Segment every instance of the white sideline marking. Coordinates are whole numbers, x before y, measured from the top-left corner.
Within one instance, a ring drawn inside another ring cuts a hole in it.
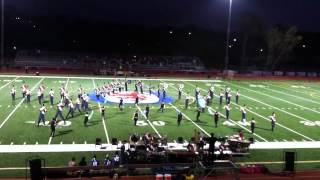
[[[285,126],[281,124],[278,121],[276,124],[281,127],[301,136],[309,140],[314,141],[316,141],[306,136]],[[267,106],[269,106],[275,109],[277,109],[281,111],[283,111],[278,108],[267,104],[258,100],[256,100],[250,97],[246,96],[242,94],[241,96],[245,97],[254,101],[258,102]],[[271,121],[270,119],[263,116],[259,114],[254,112],[255,111],[247,110],[250,112],[270,122]],[[237,106],[239,106],[239,105],[231,101],[231,103]],[[189,83],[188,84],[190,85],[194,87],[196,87],[193,84]],[[305,121],[309,121],[309,122],[311,121],[307,120]],[[219,97],[216,95],[215,95],[215,96]],[[200,89],[202,89],[201,87]],[[286,112],[285,110],[284,112]],[[289,113],[288,111],[287,113]]]
[[[84,80],[82,79],[90,80],[94,79],[101,80],[111,80],[116,79],[113,77],[107,77],[101,78],[103,77],[99,77],[77,76],[66,77],[62,76],[38,76],[25,75],[21,76],[18,77],[22,78],[38,78],[55,79],[64,78],[64,79],[68,78],[73,79],[77,79]],[[117,79],[123,80],[125,79],[136,80],[153,81],[157,81],[161,80],[166,81],[173,82],[182,80],[180,79],[173,78],[171,79],[151,78],[147,78],[139,77],[136,78],[132,77],[128,78],[122,77],[118,77]],[[207,80],[189,79],[185,79],[182,81],[195,82],[207,82],[212,83],[217,82],[215,83],[220,83],[223,81],[221,80]],[[0,77],[8,77],[15,78],[18,76],[14,75],[0,75]]]
[[[103,126],[106,137],[108,144],[110,144],[109,138],[107,130],[105,121],[103,120],[106,120],[102,117]],[[92,84],[93,82],[94,89],[96,89],[96,85],[94,79],[92,79]],[[100,102],[98,102],[99,109],[100,115],[101,113],[101,107]]]
[[[137,105],[135,105],[146,120],[148,123],[157,134],[161,139],[162,137],[155,127],[153,125],[145,115],[145,112],[144,114],[140,107],[136,104]]]
[[[262,93],[258,91],[253,90],[240,85],[233,84],[233,83],[226,82],[224,83],[230,84],[239,88],[246,89],[248,90],[256,93],[259,94],[275,99],[285,102],[289,104],[291,104],[299,107],[304,108],[310,111],[312,111],[316,113],[320,114],[320,112],[304,106],[288,101],[280,98],[276,97],[263,93]]]
[[[272,89],[268,89],[270,88],[266,89],[268,90],[282,94],[291,96],[296,98],[301,99],[305,101],[311,102],[316,104],[320,104],[319,102],[315,101],[313,101],[313,100],[298,96],[290,94],[291,93],[284,93],[284,92]],[[278,87],[289,90],[296,92],[299,92],[305,94],[305,93],[298,91],[287,88],[282,87],[280,86],[276,86],[277,87]],[[274,86],[276,85],[274,85],[270,84],[273,86]]]
[[[26,99],[22,99],[18,104],[16,107],[15,105],[15,107],[11,112],[1,124],[0,127],[0,130],[3,126],[10,118],[14,113],[21,105],[24,101]],[[45,79],[43,78],[34,86],[33,87],[31,90],[32,91]]]

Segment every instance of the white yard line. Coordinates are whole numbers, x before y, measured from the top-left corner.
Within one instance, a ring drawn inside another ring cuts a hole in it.
[[[64,86],[64,87],[66,91],[69,83],[69,79],[68,77],[67,81]],[[50,136],[48,141],[48,145],[50,145],[52,141],[53,137],[51,136]]]
[[[3,126],[10,118],[21,105],[24,101],[25,99],[23,98],[15,107],[11,112],[5,119],[1,124],[0,127],[1,129]],[[31,92],[37,87],[38,87],[40,83],[44,80],[44,77],[34,86],[33,87],[31,90]]]
[[[251,131],[238,123],[230,119],[229,120],[243,129],[249,132],[251,132]],[[266,139],[255,133],[254,134],[254,135],[266,142],[268,142]],[[195,123],[189,118],[188,120],[191,120],[197,127],[199,126]],[[178,90],[178,89],[171,85],[170,86],[176,90]],[[183,91],[182,91],[183,95],[188,95]],[[210,107],[209,107],[213,112],[214,110],[214,109]],[[225,117],[223,114],[219,113],[221,115],[224,117]],[[171,102],[170,104],[172,105]],[[163,80],[162,82],[164,82]]]
[[[289,104],[300,107],[301,108],[303,108],[316,113],[320,114],[320,111],[317,111],[313,109],[297,104],[283,99],[270,95],[257,91],[247,88],[241,85],[237,85],[233,83],[227,82],[224,83],[235,86],[239,88],[245,89],[249,91],[254,92],[258,94],[266,96],[271,98],[276,99]]]
[[[158,137],[162,138],[162,136],[160,134],[150,121],[142,111],[140,107],[137,105],[136,106],[140,112],[144,117],[148,123],[156,133],[157,133]]]
[[[307,136],[300,133],[281,124],[282,123],[277,122],[277,125],[287,130],[292,132],[309,140],[314,141],[316,140],[311,139],[313,138],[307,137]],[[263,116],[259,114],[254,112],[254,111],[247,109],[247,110],[253,114],[254,114],[270,122],[272,121],[270,119]],[[283,110],[282,110],[273,106],[267,104],[257,100],[254,100],[254,101],[259,102],[264,105],[269,106],[275,109],[277,109],[281,111],[285,111]],[[240,95],[249,99],[252,99],[253,100],[253,98],[248,97],[242,94]],[[239,107],[241,106],[231,101],[232,104],[237,106]],[[189,83],[186,84],[188,84],[194,87],[196,87],[193,84]],[[204,89],[200,88],[201,90],[205,91]],[[217,95],[214,96],[218,97]],[[309,121],[308,119],[307,121]]]
[[[289,112],[282,109],[286,109],[284,108],[279,108],[263,102],[254,98],[247,96],[243,94],[240,95],[242,96],[253,101],[260,103],[266,106],[268,106],[274,109],[276,109],[280,111],[295,117],[308,122],[313,122],[309,120],[302,117]],[[233,104],[235,104],[234,102]]]
[[[107,130],[105,120],[103,116],[102,118],[103,126],[106,137],[108,144],[110,144],[109,138]],[[94,79],[92,79],[92,84],[93,82],[94,89],[96,89],[96,85]],[[98,104],[100,115],[101,113],[101,106],[99,101]]]
[[[52,140],[52,139],[51,135],[49,138],[48,145],[50,145]]]
[[[64,88],[67,90],[67,87],[69,83],[70,78],[68,78]]]
[[[286,95],[300,99],[306,101],[317,104],[320,104],[320,102],[315,101],[310,99],[298,96],[290,94],[291,93],[285,93],[281,91],[275,90],[276,89],[263,88],[274,92],[275,92]],[[287,88],[282,87],[280,86],[276,86],[271,84],[267,84],[269,85],[277,87],[284,89],[290,90],[291,91],[301,93],[306,94],[309,92],[302,92],[294,90]]]
[[[19,76],[17,76],[17,77],[10,81],[4,85],[0,87],[0,90],[4,88],[19,78]]]
[[[251,132],[252,131],[247,128],[241,125],[235,121],[229,118],[229,122],[230,121],[233,123],[237,125],[248,132],[251,133]],[[253,133],[253,135],[254,135],[262,140],[266,142],[268,142],[268,140],[267,140],[256,133]],[[226,116],[219,112],[220,116],[224,117],[225,119],[226,117]],[[211,109],[214,113],[214,109],[208,106],[208,109]]]
[[[210,136],[210,134],[197,124],[192,120],[187,115],[180,111],[177,107],[170,103],[168,104],[171,105],[176,111],[181,112],[184,117],[191,122],[204,133],[208,136]]]

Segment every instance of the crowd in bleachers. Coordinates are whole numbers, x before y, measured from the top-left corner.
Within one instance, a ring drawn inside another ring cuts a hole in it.
[[[49,67],[60,68],[67,68],[92,69],[92,68],[104,70],[108,72],[115,69],[118,70],[124,70],[147,69],[158,69],[187,70],[203,70],[204,67],[201,61],[198,57],[188,56],[170,56],[148,55],[104,55],[106,54],[94,55],[65,53],[53,52],[39,51],[41,50],[31,51],[24,51],[22,50],[17,53],[15,60],[15,66],[18,67],[30,66],[31,67],[37,67],[39,68],[44,67],[51,68]]]

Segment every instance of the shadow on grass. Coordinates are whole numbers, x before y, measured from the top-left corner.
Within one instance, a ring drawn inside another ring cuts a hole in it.
[[[62,136],[66,134],[68,134],[72,132],[74,130],[70,129],[72,130],[66,130],[58,131],[58,132],[55,136],[55,137]]]
[[[94,126],[101,123],[101,120],[97,120],[95,121],[89,121],[87,125],[87,127]]]
[[[268,131],[272,131],[271,128],[265,128],[259,127],[255,127],[255,129],[259,129]]]

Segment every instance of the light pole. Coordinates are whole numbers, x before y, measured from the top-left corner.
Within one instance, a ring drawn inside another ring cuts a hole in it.
[[[231,20],[232,10],[232,1],[234,0],[229,0],[229,6],[228,21],[227,32],[226,43],[226,47],[225,62],[225,67],[224,67],[226,71],[228,69],[229,61],[229,49],[230,33]]]

